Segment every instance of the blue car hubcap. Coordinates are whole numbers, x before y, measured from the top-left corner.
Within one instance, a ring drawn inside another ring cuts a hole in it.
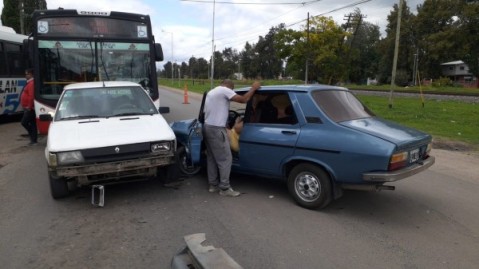
[[[296,181],[296,191],[301,198],[306,201],[312,201],[316,200],[319,196],[321,191],[321,188],[318,179],[314,175],[307,173],[302,173],[297,176]]]

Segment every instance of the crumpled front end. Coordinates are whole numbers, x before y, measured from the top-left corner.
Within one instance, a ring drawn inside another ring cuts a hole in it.
[[[130,145],[121,145],[108,147],[56,153],[49,153],[49,171],[55,173],[56,176],[68,178],[78,178],[78,185],[89,185],[95,183],[99,183],[103,184],[134,180],[140,177],[144,178],[156,175],[158,167],[169,165],[175,163],[175,141],[159,141],[157,142],[142,143]]]

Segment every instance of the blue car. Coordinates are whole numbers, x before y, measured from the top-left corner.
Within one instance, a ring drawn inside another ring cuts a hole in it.
[[[246,104],[231,102],[227,128],[236,136],[230,136],[232,144],[238,144],[233,151],[232,172],[278,179],[286,182],[290,193],[297,203],[306,208],[322,208],[343,195],[343,189],[370,190],[395,189],[385,183],[399,180],[417,174],[434,164],[435,158],[430,155],[432,138],[429,134],[377,117],[354,96],[347,88],[324,85],[287,85],[283,86],[262,86]],[[205,164],[205,148],[202,137],[202,130],[204,98],[198,119],[178,121],[170,124],[178,140],[178,154],[181,171],[186,174],[196,174]],[[250,88],[237,89],[236,94],[245,94]],[[237,128],[238,123],[242,123],[242,128]]]

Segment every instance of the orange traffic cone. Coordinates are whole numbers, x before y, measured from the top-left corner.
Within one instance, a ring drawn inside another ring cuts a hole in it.
[[[183,104],[189,104],[188,99],[188,88],[186,83],[185,82],[184,91],[184,100]]]

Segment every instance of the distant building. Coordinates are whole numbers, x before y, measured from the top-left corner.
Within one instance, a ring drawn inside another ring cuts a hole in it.
[[[244,78],[242,73],[234,73],[233,75],[236,80],[243,80],[243,78]]]
[[[462,85],[465,87],[477,87],[477,78],[471,73],[467,64],[460,60],[454,61],[441,64],[442,70],[442,74],[447,77],[451,79],[454,83]]]
[[[367,81],[367,85],[377,85],[378,83],[376,79],[377,78],[369,78],[368,76]]]

